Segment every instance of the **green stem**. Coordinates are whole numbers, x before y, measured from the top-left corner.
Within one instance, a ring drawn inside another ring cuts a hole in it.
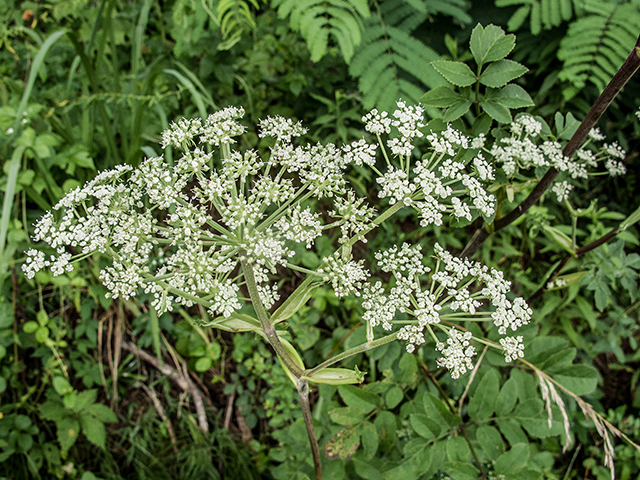
[[[303,413],[303,416],[309,439],[311,446],[314,464],[315,474],[315,480],[323,480],[321,460],[317,439],[315,434],[311,412],[309,398],[308,381],[299,379],[297,388]]]
[[[268,317],[259,295],[253,269],[246,259],[240,261],[246,284],[250,297],[263,331],[268,341],[288,369],[298,378],[302,377],[305,373],[303,369],[297,365],[286,350],[277,335],[275,328],[271,323]]]

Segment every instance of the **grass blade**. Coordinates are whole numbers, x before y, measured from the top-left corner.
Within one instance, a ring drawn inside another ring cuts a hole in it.
[[[5,246],[8,230],[8,225],[10,220],[18,174],[22,157],[26,147],[20,146],[14,150],[13,154],[9,162],[7,182],[3,204],[2,215],[0,221],[0,276],[7,272],[9,262],[4,257]]]

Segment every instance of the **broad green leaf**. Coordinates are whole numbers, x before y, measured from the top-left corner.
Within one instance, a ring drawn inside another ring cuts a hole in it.
[[[417,369],[416,356],[408,353],[404,353],[399,362],[400,373],[396,377],[397,381],[401,383],[412,383],[416,380],[417,376]]]
[[[397,427],[395,415],[388,411],[380,411],[376,416],[374,423],[378,433],[378,438],[380,449],[383,451],[389,451],[395,443],[396,433]]]
[[[104,423],[113,423],[118,421],[118,418],[114,412],[107,406],[102,404],[97,403],[87,407],[86,412],[90,414],[100,421]]]
[[[208,356],[204,356],[199,358],[198,359],[195,363],[194,367],[197,372],[204,372],[210,369],[213,364],[213,362],[212,358]]]
[[[505,85],[512,80],[521,76],[529,70],[522,65],[512,60],[500,60],[490,64],[482,73],[479,79],[480,83],[489,87],[497,88]]]
[[[399,386],[395,385],[386,393],[385,400],[388,408],[393,409],[400,403],[404,395],[402,390]]]
[[[482,425],[478,427],[476,434],[476,438],[480,446],[488,459],[494,461],[504,452],[504,444],[501,436],[499,432],[494,426]]]
[[[487,99],[479,103],[484,111],[495,120],[500,123],[512,123],[512,118],[509,109],[504,106],[496,101],[492,99]]]
[[[499,374],[497,370],[492,368],[483,376],[474,393],[469,400],[469,405],[468,409],[469,415],[474,421],[478,420],[482,420],[490,417],[494,411],[496,401],[499,391]]]
[[[94,404],[97,398],[97,393],[98,393],[97,389],[90,389],[82,391],[77,394],[74,407],[75,407],[74,411],[79,412],[84,409],[93,404]]]
[[[445,108],[450,107],[458,102],[462,100],[466,100],[462,95],[456,92],[450,86],[442,85],[428,91],[421,97],[420,102],[423,105]]]
[[[527,463],[529,455],[528,443],[519,443],[512,446],[512,448],[507,452],[501,455],[495,462],[495,474],[507,476],[525,467]]]
[[[349,385],[346,385],[337,387],[340,394],[347,406],[358,408],[366,413],[368,413],[379,405],[380,401],[379,397],[360,388]]]
[[[446,448],[447,456],[451,462],[469,462],[471,459],[471,452],[467,443],[465,439],[461,436],[451,436],[446,439]]]
[[[464,63],[445,60],[436,60],[438,61],[431,62],[435,69],[451,83],[457,86],[461,86],[462,87],[471,85],[475,83],[477,79],[476,76],[468,66]]]
[[[443,121],[448,122],[452,122],[467,113],[471,106],[472,102],[468,100],[460,100],[454,104],[446,110],[443,116]]]
[[[80,415],[80,423],[82,427],[82,431],[85,436],[90,442],[104,450],[105,449],[106,435],[106,430],[104,424],[89,414]]]
[[[58,401],[48,400],[40,405],[39,409],[41,417],[46,420],[57,422],[61,420],[65,417],[69,415],[63,405]]]
[[[508,108],[519,108],[533,106],[534,102],[526,91],[521,86],[513,84],[510,84],[497,91],[490,99]]]
[[[459,462],[447,462],[441,467],[449,476],[453,480],[478,480],[480,477],[478,470],[472,465],[467,463]]]
[[[355,428],[347,428],[340,431],[330,440],[324,445],[324,452],[326,457],[330,459],[339,459],[344,460],[354,455],[359,446],[359,436]]]
[[[30,427],[32,423],[30,418],[27,415],[19,414],[14,417],[14,425],[17,429],[22,430],[26,430]]]
[[[552,378],[577,395],[587,395],[593,393],[598,385],[599,375],[598,371],[594,368],[586,365],[566,365],[549,368],[545,371],[552,376]]]
[[[62,396],[70,393],[73,389],[67,379],[63,377],[59,376],[55,376],[53,379],[53,386],[55,390],[58,394]]]
[[[387,480],[394,480],[398,479],[407,480],[416,480],[429,468],[431,461],[430,451],[432,447],[426,442],[413,441],[412,447],[406,450],[408,454],[410,450],[411,455],[400,465],[383,473],[383,477]]]
[[[80,429],[80,424],[77,419],[70,417],[65,417],[57,423],[57,437],[63,452],[67,452],[75,442],[78,437]]]
[[[326,368],[314,374],[304,377],[305,378],[312,382],[321,384],[338,385],[358,384],[363,382],[364,374],[361,372],[343,368]]]
[[[362,423],[359,428],[361,439],[361,444],[363,448],[364,454],[367,459],[373,458],[378,448],[378,433],[376,428],[373,423],[367,421]]]
[[[329,411],[329,416],[332,421],[340,425],[346,426],[350,426],[358,424],[364,420],[364,412],[360,409],[352,407],[341,407]]]
[[[361,478],[367,480],[384,480],[383,476],[377,468],[371,464],[356,457],[352,460],[354,465],[356,474]],[[326,479],[326,473],[325,476]]]
[[[447,430],[451,427],[456,427],[462,423],[461,418],[452,413],[440,399],[429,393],[425,393],[423,397],[423,407],[424,405],[426,415],[440,425],[443,429]]]
[[[496,423],[501,432],[508,441],[510,445],[514,445],[518,443],[527,442],[528,440],[527,436],[517,420],[513,418],[507,418],[505,419],[497,419]]]
[[[485,63],[501,60],[509,54],[515,46],[515,34],[506,35],[501,28],[491,24],[484,28],[479,24],[473,29],[470,40],[470,49],[477,64],[481,66]]]
[[[417,434],[426,439],[431,440],[435,439],[440,432],[440,428],[439,425],[424,414],[410,414],[410,424]]]
[[[510,378],[502,386],[495,402],[495,414],[500,417],[508,415],[513,409],[517,400],[517,385],[514,378]]]

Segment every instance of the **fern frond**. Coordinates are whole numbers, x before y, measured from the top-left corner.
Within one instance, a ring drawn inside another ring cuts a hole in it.
[[[640,12],[636,6],[629,4],[617,5],[595,0],[586,0],[584,4],[586,15],[571,24],[557,54],[559,58],[564,64],[558,78],[572,83],[572,87],[563,92],[565,98],[569,98],[576,90],[584,87],[587,82],[592,82],[601,92],[624,61],[636,41],[637,32],[640,31]]]
[[[559,26],[564,22],[571,20],[575,14],[576,16],[581,14],[585,0],[496,0],[495,5],[499,7],[508,7],[517,5],[521,5],[513,14],[509,20],[507,25],[508,31],[514,31],[519,29],[523,25],[527,18],[529,18],[531,34],[537,35],[543,28],[546,30]]]
[[[292,29],[299,32],[306,41],[310,51],[312,61],[317,62],[327,53],[330,35],[335,39],[346,62],[349,62],[353,55],[355,46],[360,43],[363,26],[362,20],[370,15],[366,0],[274,0],[273,5],[277,10],[279,18],[289,18],[289,22]]]
[[[427,11],[430,15],[441,14],[449,16],[463,24],[467,24],[472,22],[472,18],[467,12],[471,3],[464,0],[426,0],[426,7]]]
[[[219,19],[222,36],[225,41],[217,47],[220,50],[226,50],[239,41],[243,33],[256,30],[256,22],[254,16],[254,12],[251,7],[258,11],[259,5],[258,0],[220,0],[217,6],[217,12]]]
[[[445,83],[444,79],[432,68],[431,62],[439,58],[437,54],[418,40],[412,37],[405,31],[383,22],[378,15],[373,15],[366,21],[362,44],[357,48],[350,66],[350,74],[359,78],[359,88],[363,95],[363,101],[365,108],[391,109],[400,97],[416,104],[425,90]]]

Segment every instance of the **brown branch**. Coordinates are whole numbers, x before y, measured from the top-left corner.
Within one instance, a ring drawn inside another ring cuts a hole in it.
[[[598,98],[580,125],[563,150],[563,155],[568,158],[572,157],[583,143],[591,130],[624,86],[640,67],[640,36],[633,49],[623,64]],[[552,185],[559,172],[553,166],[546,173],[527,198],[507,215],[495,221],[493,225],[492,234],[513,223],[533,205],[538,202],[543,193]],[[471,257],[490,234],[485,227],[477,230],[459,257]]]
[[[305,426],[307,430],[312,452],[315,474],[315,480],[323,480],[321,460],[318,444],[314,429],[309,398],[309,394],[308,381],[304,380],[298,380],[298,384],[297,388],[301,404]]]
[[[182,375],[179,371],[172,368],[166,364],[160,364],[157,358],[140,349],[131,342],[122,342],[122,349],[130,352],[150,364],[162,373],[167,376],[185,392],[189,392],[193,398],[200,428],[204,433],[209,431],[203,399],[203,394],[187,375]],[[186,364],[182,367],[186,369]]]
[[[594,241],[576,250],[575,255],[567,255],[563,261],[556,267],[548,278],[548,280],[554,280],[574,258],[578,258],[608,242],[610,240],[616,237],[620,231],[620,226],[617,226],[606,234]],[[527,301],[530,304],[541,296],[543,295],[545,286],[544,283],[537,291],[533,293]]]

